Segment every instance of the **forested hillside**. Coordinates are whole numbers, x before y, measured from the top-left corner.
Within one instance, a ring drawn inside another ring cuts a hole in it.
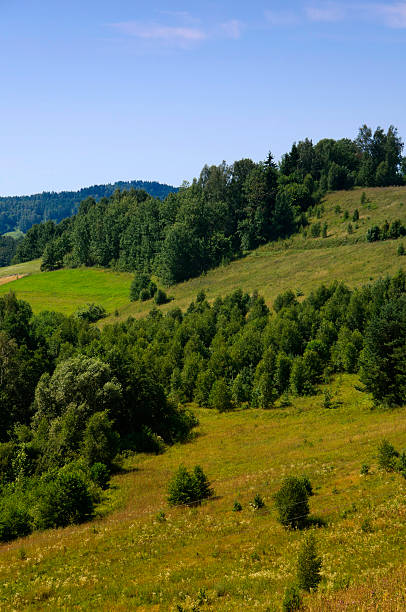
[[[80,202],[87,197],[91,197],[96,201],[104,197],[108,197],[117,189],[124,190],[143,189],[153,197],[163,199],[171,192],[176,191],[176,188],[156,182],[138,180],[125,182],[121,181],[112,184],[96,185],[75,191],[49,192],[26,196],[20,196],[0,197],[0,234],[15,230],[17,228],[25,232],[33,225],[49,220],[57,222],[76,213]]]
[[[270,153],[264,162],[255,163],[250,159],[242,159],[229,166],[224,162],[218,166],[204,167],[199,177],[189,186],[184,186],[176,193],[171,193],[164,201],[151,197],[144,191],[116,191],[112,196],[97,201],[89,197],[81,203],[77,215],[56,225],[50,221],[32,227],[18,247],[14,262],[22,262],[43,256],[43,270],[52,270],[63,267],[92,266],[114,267],[119,270],[154,273],[167,285],[180,282],[240,256],[246,251],[305,229],[318,204],[327,190],[348,189],[355,185],[364,186],[403,185],[406,167],[402,154],[403,144],[395,128],[390,127],[386,134],[380,127],[374,133],[364,125],[355,140],[343,139],[337,141],[326,139],[314,145],[308,140],[294,144],[291,151],[282,157],[281,163],[277,167]]]

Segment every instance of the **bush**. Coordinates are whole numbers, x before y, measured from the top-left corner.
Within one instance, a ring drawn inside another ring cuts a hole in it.
[[[400,256],[404,256],[405,254],[405,248],[402,242],[401,244],[399,244],[397,251],[397,255]]]
[[[136,274],[131,284],[130,291],[130,301],[136,301],[140,299],[140,294],[142,290],[147,290],[149,285],[151,281],[150,278],[147,274]]]
[[[32,530],[31,522],[31,518],[28,512],[14,503],[14,501],[6,501],[4,506],[0,512],[0,542],[6,542],[30,534]]]
[[[364,476],[368,475],[369,473],[370,466],[367,464],[363,464],[361,467],[360,474]]]
[[[90,518],[93,512],[93,501],[89,491],[81,475],[66,471],[62,471],[52,480],[45,479],[42,485],[36,510],[36,526],[41,529],[56,527],[62,527],[72,524],[80,523]]]
[[[397,466],[397,459],[399,454],[388,440],[384,439],[378,444],[378,464],[380,468],[388,472],[394,471]]]
[[[155,294],[155,296],[154,300],[157,305],[161,305],[165,304],[169,302],[169,300],[166,293],[163,290],[159,289],[158,289]]]
[[[140,292],[139,297],[140,301],[146,301],[150,299],[151,298],[150,291],[149,293],[148,289],[142,289]]]
[[[282,604],[282,608],[283,612],[293,612],[297,611],[301,609],[303,604],[301,594],[299,589],[297,585],[291,585],[286,588]]]
[[[103,463],[97,462],[92,465],[89,472],[91,480],[100,487],[100,488],[104,490],[107,488],[110,477],[110,473],[108,467]]]
[[[87,321],[91,323],[95,322],[107,316],[106,311],[103,306],[99,305],[100,304],[89,303],[77,309],[74,315],[76,318]]]
[[[279,521],[286,527],[296,528],[301,529],[307,524],[309,511],[308,497],[309,495],[303,479],[292,476],[285,478],[280,489],[276,494],[274,498],[279,517]]]
[[[257,493],[254,497],[254,499],[251,503],[250,501],[250,505],[254,510],[258,510],[265,507],[265,503],[262,497]]]
[[[229,411],[233,408],[230,391],[226,382],[223,378],[219,378],[221,379],[216,380],[213,385],[209,395],[209,406],[221,412]]]
[[[320,571],[322,563],[321,559],[317,556],[314,536],[312,534],[306,538],[299,553],[298,560],[297,574],[298,586],[305,591],[315,590],[321,580],[321,576]]]
[[[204,499],[211,497],[214,493],[206,476],[200,466],[195,466],[192,473],[188,472],[184,466],[180,466],[170,482],[168,486],[168,501],[170,505],[197,505]]]
[[[237,500],[235,500],[233,506],[233,512],[238,512],[242,511],[242,507],[241,503]]]

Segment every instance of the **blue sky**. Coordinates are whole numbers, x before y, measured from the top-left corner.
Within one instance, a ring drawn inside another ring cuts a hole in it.
[[[406,2],[259,1],[170,1],[88,0],[61,2],[46,0],[0,0],[0,195],[24,194],[47,190],[74,189],[92,184],[134,179],[157,180],[177,185],[198,175],[204,163],[231,162],[242,157],[263,160],[270,148],[278,159],[294,142],[308,136],[316,141],[324,137],[354,137],[361,123],[386,127],[392,122],[406,140],[406,81],[405,76]]]

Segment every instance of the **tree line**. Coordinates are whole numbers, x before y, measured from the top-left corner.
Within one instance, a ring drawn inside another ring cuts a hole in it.
[[[344,189],[355,185],[404,184],[405,162],[401,155],[403,146],[395,128],[391,126],[386,134],[379,127],[374,133],[364,125],[355,140],[343,139],[337,141],[326,139],[314,145],[308,140],[294,144],[290,152],[283,156],[278,168],[270,153],[264,162],[255,163],[250,159],[241,159],[228,166],[225,162],[218,166],[204,167],[198,179],[170,194],[162,201],[149,195],[144,191],[116,191],[108,198],[88,198],[80,204],[77,215],[56,224],[51,221],[33,226],[19,245],[14,259],[16,263],[43,256],[43,270],[52,270],[65,266],[108,266],[123,270],[157,274],[165,284],[170,285],[198,275],[211,268],[240,256],[244,252],[267,242],[288,236],[307,225],[309,213],[329,189]]]
[[[0,197],[0,234],[15,230],[17,228],[25,232],[33,225],[48,220],[52,220],[57,223],[63,219],[76,213],[80,202],[88,196],[98,200],[104,197],[108,197],[117,189],[125,190],[136,189],[143,189],[153,197],[164,199],[171,191],[177,191],[174,187],[156,182],[138,180],[125,182],[121,181],[113,184],[96,185],[75,191],[45,192],[28,196],[18,196]]]
[[[389,405],[403,404],[406,400],[406,274],[399,273],[353,291],[341,283],[321,285],[300,302],[291,290],[279,295],[270,310],[258,294],[249,295],[238,290],[210,304],[202,291],[184,312],[175,307],[164,314],[156,306],[145,319],[107,325],[102,330],[90,325],[86,317],[44,312],[34,316],[28,303],[18,300],[12,292],[0,298],[0,540],[11,539],[40,528],[64,525],[91,517],[94,505],[114,468],[117,453],[126,450],[160,452],[169,444],[186,439],[197,422],[193,414],[181,406],[192,401],[204,407],[225,411],[241,407],[271,409],[279,398],[285,403],[290,395],[316,394],[319,385],[338,372],[358,373],[365,388],[377,402]],[[324,399],[325,409],[334,407],[327,394]]]

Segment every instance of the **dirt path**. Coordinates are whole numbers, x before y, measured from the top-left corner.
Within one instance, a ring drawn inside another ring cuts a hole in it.
[[[25,274],[15,274],[17,275],[13,275],[2,277],[0,277],[0,285],[3,285],[13,281],[17,280],[27,275]]]

